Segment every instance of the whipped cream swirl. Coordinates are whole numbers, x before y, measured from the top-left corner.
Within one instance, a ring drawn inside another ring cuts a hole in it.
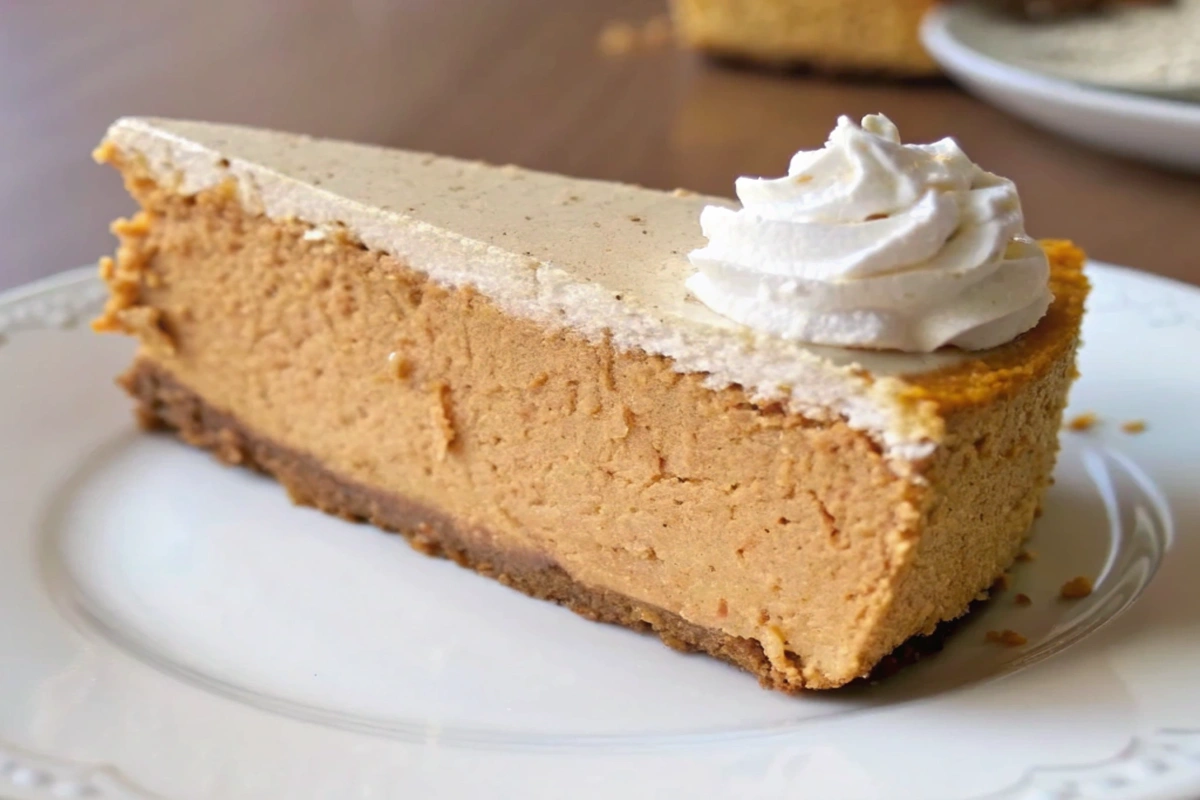
[[[787,177],[775,179],[740,178],[735,182],[741,210],[709,205],[701,213],[701,226],[709,244],[688,254],[697,271],[686,283],[690,291],[714,312],[762,332],[815,344],[927,353],[947,344],[974,351],[1005,343],[1037,324],[1051,302],[1048,261],[1040,246],[1026,235],[1020,202],[1013,182],[976,167],[951,138],[926,145],[902,145],[896,127],[882,115],[865,117],[861,127],[842,116],[823,150],[799,152],[792,158]]]

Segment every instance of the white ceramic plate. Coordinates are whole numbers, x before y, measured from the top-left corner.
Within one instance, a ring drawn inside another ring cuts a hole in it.
[[[1185,367],[1200,350],[1200,291],[1128,270],[1098,265],[1074,410],[1096,410],[1103,422],[1091,432],[1064,434],[1062,461],[1031,544],[1040,556],[1014,570],[1013,586],[965,624],[943,652],[876,686],[791,697],[765,692],[747,675],[703,657],[677,654],[649,637],[589,622],[410,549],[398,538],[291,506],[281,488],[261,477],[225,467],[169,439],[135,432],[127,400],[110,383],[132,355],[130,342],[74,328],[103,295],[90,273],[72,273],[0,297],[0,721],[0,798],[23,800],[66,797],[255,800],[262,798],[645,798],[1009,800],[1084,798],[1171,800],[1200,795],[1200,492],[1196,491],[1200,373]],[[1079,573],[1097,578],[1095,594],[1074,603],[1056,599],[1060,584]],[[1010,649],[985,642],[985,631],[1006,627],[1028,636],[1028,645]],[[1121,432],[1119,422],[1138,417],[1150,425],[1139,437]],[[1016,591],[1034,598],[1028,609],[1013,603]]]
[[[942,3],[924,18],[921,32],[923,44],[943,69],[971,92],[1032,123],[1093,147],[1167,167],[1200,172],[1200,103],[1093,87],[1023,69],[986,55],[979,44],[980,18],[976,8],[968,3]]]

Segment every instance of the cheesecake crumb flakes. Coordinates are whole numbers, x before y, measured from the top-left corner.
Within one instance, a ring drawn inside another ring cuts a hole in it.
[[[1014,598],[1015,605],[1026,607],[1032,605],[1032,599],[1027,595],[1023,593],[1017,593]]]
[[[988,631],[986,635],[986,640],[991,643],[995,643],[1010,647],[1015,647],[1023,645],[1027,643],[1027,638],[1013,630],[1009,629],[1001,631]]]
[[[1086,412],[1076,416],[1069,421],[1067,425],[1068,429],[1079,432],[1087,431],[1094,427],[1099,421],[1098,415],[1094,412]]]
[[[1037,552],[1029,549],[1022,549],[1018,554],[1016,558],[1017,561],[1023,563],[1028,563],[1034,561],[1037,556]]]
[[[1002,573],[996,580],[993,585],[992,590],[997,592],[1009,590],[1011,581],[1010,576],[1006,573]]]
[[[662,48],[670,44],[674,38],[674,29],[669,16],[660,13],[637,25],[621,20],[615,20],[608,23],[601,29],[597,39],[597,48],[604,55],[614,57],[627,55],[637,50],[650,51]]]
[[[601,31],[597,43],[599,51],[607,56],[621,56],[630,53],[637,47],[638,39],[638,32],[632,25],[623,21],[614,21],[606,24]]]
[[[1147,426],[1144,420],[1131,420],[1125,422],[1121,425],[1121,429],[1126,433],[1131,434],[1139,434],[1145,431]]]
[[[1092,593],[1094,587],[1092,581],[1085,576],[1078,576],[1066,582],[1062,586],[1060,590],[1060,597],[1067,600],[1078,599],[1086,597]]]

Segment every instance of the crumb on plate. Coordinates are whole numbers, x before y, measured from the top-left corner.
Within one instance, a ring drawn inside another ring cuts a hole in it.
[[[991,643],[995,643],[1010,647],[1015,647],[1023,645],[1027,643],[1026,637],[1010,629],[1006,629],[1002,631],[988,631],[986,635],[986,640]]]
[[[1026,607],[1032,605],[1032,599],[1027,595],[1023,593],[1017,593],[1014,598],[1015,605]]]
[[[1125,422],[1121,425],[1121,429],[1126,433],[1131,434],[1139,434],[1145,431],[1147,426],[1144,420],[1131,420]]]
[[[1091,594],[1093,590],[1093,584],[1091,580],[1085,576],[1078,576],[1067,581],[1063,584],[1060,590],[1060,597],[1064,599],[1079,599],[1087,596]]]
[[[1015,558],[1019,562],[1026,563],[1034,561],[1037,556],[1037,552],[1029,549],[1022,549]]]
[[[1096,425],[1099,420],[1098,415],[1094,412],[1086,412],[1073,417],[1067,424],[1068,429],[1080,432],[1089,430]]]

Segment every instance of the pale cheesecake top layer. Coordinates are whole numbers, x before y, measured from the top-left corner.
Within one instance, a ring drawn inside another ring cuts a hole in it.
[[[892,461],[913,461],[931,453],[941,436],[941,421],[926,403],[913,402],[906,378],[946,367],[965,358],[959,351],[909,354],[817,347],[754,332],[713,312],[690,296],[685,283],[693,271],[687,253],[705,244],[698,219],[705,205],[734,205],[728,200],[562,176],[403,151],[227,125],[130,117],[113,123],[106,139],[126,157],[140,157],[159,183],[188,195],[235,179],[242,204],[275,219],[297,219],[313,226],[312,237],[343,229],[368,247],[391,254],[445,286],[471,286],[507,312],[553,327],[567,327],[594,341],[610,335],[615,347],[667,356],[679,372],[705,373],[712,389],[738,384],[758,400],[784,400],[793,411],[815,419],[841,418],[876,438]]]

